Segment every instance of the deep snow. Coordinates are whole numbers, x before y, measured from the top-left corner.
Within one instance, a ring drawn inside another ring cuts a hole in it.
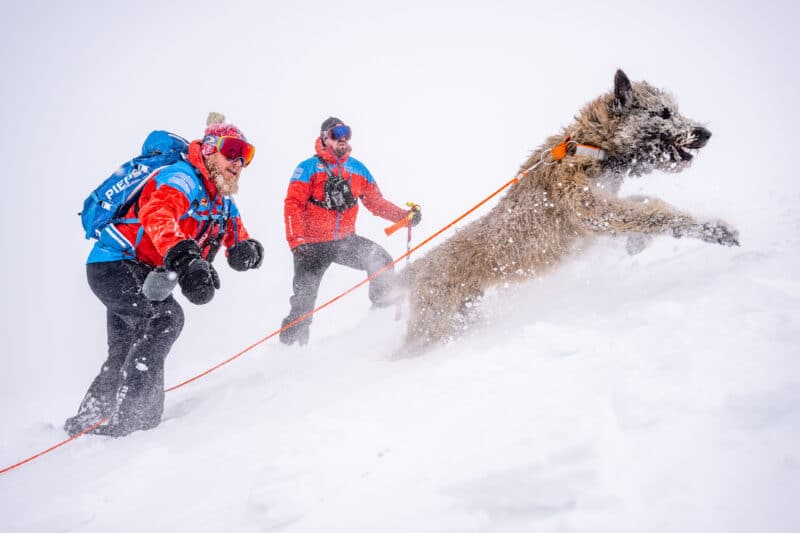
[[[740,230],[742,246],[734,249],[660,236],[638,256],[627,256],[622,240],[607,238],[543,277],[490,294],[482,307],[483,319],[464,339],[420,358],[394,359],[404,331],[393,310],[371,311],[363,289],[318,314],[307,348],[288,348],[271,339],[229,365],[167,395],[166,419],[157,429],[117,440],[86,436],[0,477],[0,523],[9,532],[273,531],[300,532],[526,532],[530,531],[789,532],[795,529],[800,478],[799,252],[800,202],[792,160],[798,74],[792,66],[798,8],[786,1],[767,8],[744,2],[650,8],[639,2],[547,6],[502,1],[492,4],[411,1],[403,11],[352,2],[290,5],[177,3],[161,9],[150,30],[158,38],[139,41],[129,18],[149,2],[120,6],[91,2],[47,6],[7,6],[0,27],[4,79],[0,86],[8,130],[0,151],[17,192],[3,211],[5,301],[2,340],[0,469],[65,439],[59,425],[73,412],[104,357],[104,312],[84,282],[83,265],[88,248],[75,215],[86,192],[134,150],[151,128],[198,136],[208,110],[224,111],[258,147],[253,165],[245,171],[239,203],[250,231],[268,248],[265,266],[243,275],[221,266],[223,290],[204,308],[183,301],[188,323],[166,364],[168,386],[194,376],[275,330],[287,309],[291,271],[281,220],[282,195],[295,164],[309,154],[319,121],[333,113],[354,126],[354,154],[371,168],[388,199],[422,203],[424,219],[413,235],[418,243],[510,178],[531,149],[568,122],[583,103],[610,88],[615,68],[673,91],[685,114],[707,121],[715,137],[682,175],[654,175],[626,183],[625,192],[655,195],[699,216],[725,219]],[[402,234],[387,240],[381,230],[387,223],[362,212],[358,231],[400,254],[406,249]],[[359,273],[333,267],[322,285],[320,303],[363,279]],[[137,73],[140,62],[167,52],[181,58]]]

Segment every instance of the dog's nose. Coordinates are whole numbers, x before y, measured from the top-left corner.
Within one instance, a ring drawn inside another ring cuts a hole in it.
[[[693,148],[700,148],[706,145],[712,134],[709,130],[703,127],[697,127],[692,130],[692,134],[694,138],[692,145]]]

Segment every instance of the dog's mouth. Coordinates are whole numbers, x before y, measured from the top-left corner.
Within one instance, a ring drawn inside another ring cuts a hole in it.
[[[711,136],[711,132],[707,129],[702,127],[697,127],[692,129],[685,142],[672,145],[673,157],[674,161],[688,163],[692,161],[694,154],[706,145]]]
[[[698,150],[706,145],[712,134],[708,129],[701,127],[693,128],[686,143],[683,144],[682,151],[691,158],[691,154],[688,154],[684,149]]]
[[[643,137],[640,143],[630,153],[611,154],[605,162],[606,167],[616,172],[623,173],[627,176],[641,176],[650,172],[656,168],[666,172],[678,172],[690,166],[697,152],[706,145],[712,133],[703,127],[694,127],[672,136],[669,132],[661,131],[651,132]]]
[[[673,160],[677,162],[691,162],[694,156],[693,154],[686,150],[682,147],[678,146],[672,146],[673,154]],[[694,149],[695,151],[698,149]]]

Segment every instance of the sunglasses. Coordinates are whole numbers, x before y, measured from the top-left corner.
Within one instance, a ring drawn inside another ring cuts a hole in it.
[[[252,162],[255,151],[255,147],[242,139],[228,136],[222,136],[218,138],[210,136],[203,141],[206,143],[213,143],[217,150],[230,161],[241,159],[244,167],[246,167]]]
[[[331,139],[337,141],[341,139],[350,141],[352,132],[350,127],[346,125],[338,125],[331,128],[327,131],[327,136]]]

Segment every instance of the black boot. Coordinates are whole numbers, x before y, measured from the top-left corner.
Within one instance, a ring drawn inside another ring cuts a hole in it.
[[[156,359],[142,354],[137,358],[133,358],[125,364],[121,372],[124,379],[116,391],[114,409],[107,424],[99,427],[92,431],[93,434],[121,437],[136,431],[152,429],[160,423],[164,408],[164,359]]]
[[[67,419],[64,425],[64,430],[71,436],[81,433],[86,429],[106,418],[110,417],[114,409],[114,398],[119,380],[119,365],[114,363],[114,359],[110,357],[111,364],[107,361],[103,366],[99,375],[95,378],[80,405],[77,414]]]
[[[67,434],[71,437],[83,432],[84,430],[101,421],[105,416],[86,413],[82,413],[67,419],[63,427]]]
[[[307,345],[310,334],[310,320],[307,319],[302,322],[292,327],[280,332],[279,339],[282,344],[290,345],[297,343],[301,346]],[[288,317],[282,320],[281,326],[282,328],[296,319]]]

